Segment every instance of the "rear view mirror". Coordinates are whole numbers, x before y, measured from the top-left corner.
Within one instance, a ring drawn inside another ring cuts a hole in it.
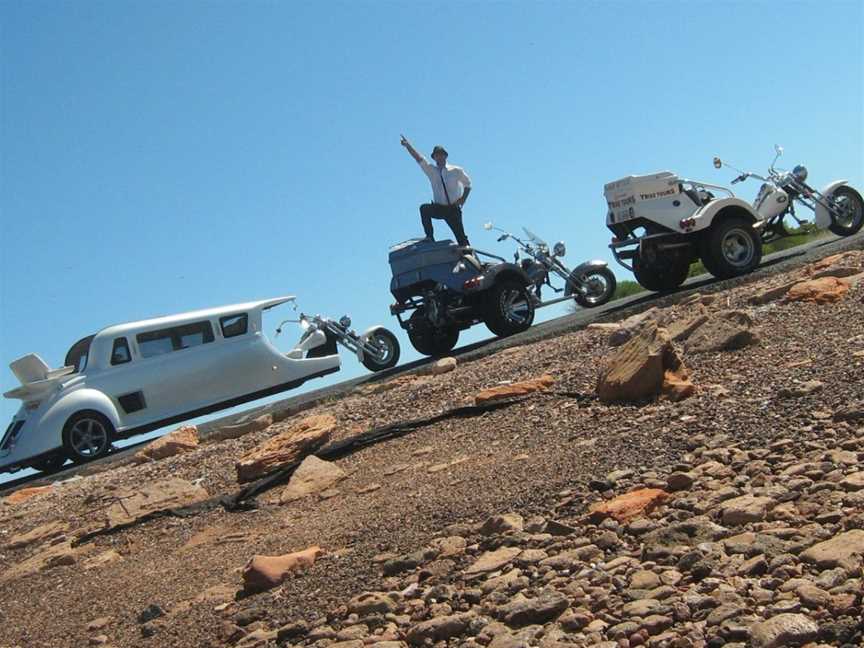
[[[483,228],[488,231],[489,229],[490,231],[493,227],[493,223],[490,221],[487,222],[483,224]]]
[[[775,144],[774,148],[776,153],[778,157],[782,155],[783,153],[783,147],[777,144]]]
[[[722,162],[720,158],[718,157],[714,157],[713,160],[713,164],[716,169],[720,169],[722,166]]]

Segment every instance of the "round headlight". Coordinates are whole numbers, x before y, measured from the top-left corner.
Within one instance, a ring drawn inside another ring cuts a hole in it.
[[[557,256],[561,257],[566,254],[566,247],[564,241],[559,241],[554,245],[553,249],[553,253]]]
[[[351,319],[349,316],[345,315],[344,316],[340,318],[339,323],[341,327],[346,329],[350,327],[351,325]]]
[[[808,176],[808,172],[805,166],[801,165],[796,165],[792,171],[793,176],[797,182],[805,182]]]

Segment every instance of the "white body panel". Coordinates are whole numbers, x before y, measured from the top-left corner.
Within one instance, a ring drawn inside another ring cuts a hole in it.
[[[685,234],[699,231],[710,227],[715,216],[728,207],[743,208],[755,220],[761,220],[750,204],[736,197],[715,198],[703,206],[693,191],[681,191],[682,184],[692,184],[671,172],[666,171],[658,173],[640,176],[630,176],[604,185],[604,194],[608,205],[607,226],[642,219],[655,223],[675,232]],[[685,229],[681,226],[681,220],[693,218],[693,222]]]
[[[4,395],[25,401],[7,432],[11,430],[16,421],[25,421],[12,442],[2,442],[0,449],[0,471],[27,465],[27,460],[61,447],[63,428],[72,415],[83,410],[94,410],[106,416],[120,436],[128,436],[297,386],[307,379],[337,370],[340,365],[339,355],[305,359],[305,352],[324,343],[327,339],[317,331],[289,354],[281,354],[261,332],[262,311],[291,299],[277,298],[108,327],[96,334],[90,345],[86,367],[79,373],[45,370],[47,378],[40,378],[38,362],[23,363],[36,369],[23,378],[37,378]],[[176,331],[180,327],[210,322],[212,339],[185,347],[183,333],[175,337],[182,342],[172,350],[148,358],[142,353],[138,336],[156,331]],[[246,331],[229,337],[223,334],[220,319],[245,314],[247,323]],[[115,340],[125,338],[131,359],[119,364],[111,364]],[[119,398],[135,394],[135,405],[125,407]]]
[[[789,205],[789,197],[787,193],[780,188],[769,182],[762,184],[753,204],[754,209],[756,210],[762,220],[767,220],[783,212]]]
[[[831,217],[827,208],[817,203],[815,207],[815,225],[821,229],[827,229],[831,223]],[[837,188],[848,184],[848,180],[837,180],[825,186],[822,190],[822,195],[829,198],[831,195]]]

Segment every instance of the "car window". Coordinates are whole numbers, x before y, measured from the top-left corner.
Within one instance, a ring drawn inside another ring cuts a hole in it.
[[[209,321],[203,321],[186,325],[142,333],[137,335],[136,337],[142,357],[147,358],[212,342],[214,338],[212,327]]]
[[[246,333],[248,329],[248,315],[244,312],[243,314],[227,316],[223,317],[219,320],[223,336],[226,338],[242,335]]]
[[[114,340],[111,358],[111,365],[117,365],[129,362],[131,359],[131,355],[127,339],[125,337],[121,337]]]
[[[174,350],[172,338],[172,333],[170,329],[164,329],[166,330],[154,331],[138,334],[136,337],[140,353],[143,358],[147,358],[169,353]]]

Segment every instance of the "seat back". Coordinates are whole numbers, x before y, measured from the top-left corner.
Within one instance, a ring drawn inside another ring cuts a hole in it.
[[[20,358],[10,363],[10,368],[15,375],[23,385],[34,382],[47,379],[50,368],[41,357],[36,354],[31,353]]]

